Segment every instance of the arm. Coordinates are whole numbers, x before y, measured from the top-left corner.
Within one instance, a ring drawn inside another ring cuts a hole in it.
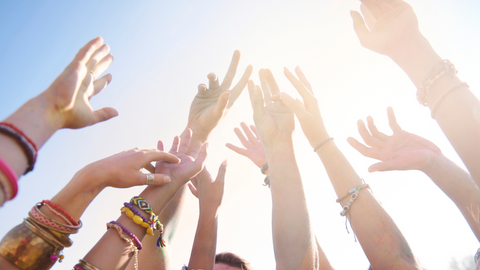
[[[208,89],[205,84],[199,84],[197,94],[194,98],[191,105],[186,129],[182,135],[190,129],[193,131],[192,142],[201,141],[199,142],[206,143],[211,133],[218,124],[226,115],[245,87],[252,72],[252,66],[248,66],[238,83],[231,88],[232,83],[236,73],[240,58],[240,51],[235,51],[223,82],[220,84],[217,76],[213,73],[208,74],[209,84]],[[182,213],[183,203],[185,201],[186,187],[182,186],[168,205],[162,212],[159,217],[165,224],[165,233],[167,237],[167,242],[172,240],[174,235],[176,226]],[[168,254],[168,247],[160,250],[159,250],[147,242],[155,240],[150,238],[145,238],[145,248],[140,254],[139,259],[143,265],[150,265],[159,269],[169,269]],[[127,269],[134,269],[132,261]],[[192,143],[189,148],[193,147]]]
[[[87,44],[80,50],[73,60],[52,84],[41,94],[27,102],[15,112],[3,121],[14,125],[35,143],[38,149],[60,128],[70,128],[74,129],[86,127],[111,118],[118,115],[117,111],[112,108],[103,108],[94,112],[89,103],[90,98],[102,91],[112,80],[112,76],[108,74],[96,80],[92,74],[100,75],[109,67],[113,60],[113,56],[109,53],[110,49],[108,45],[103,43],[103,39],[98,37]],[[24,175],[28,162],[23,150],[12,138],[0,133],[0,157],[10,165],[17,175]]]
[[[360,143],[356,140],[352,138],[348,138],[348,142],[363,155],[382,161],[373,165],[369,169],[370,172],[379,171],[402,170],[418,170],[427,174],[438,187],[455,203],[466,219],[475,235],[480,241],[480,226],[479,222],[480,206],[480,191],[469,174],[442,154],[439,148],[431,142],[414,134],[409,133],[401,129],[397,122],[392,108],[388,107],[388,113],[389,123],[393,131],[393,135],[389,136],[383,133],[379,132],[374,123],[372,117],[367,117],[369,131],[367,130],[363,121],[359,121],[358,128],[361,135],[368,147]]]
[[[71,181],[57,194],[50,200],[67,212],[71,216],[73,220],[78,221],[90,203],[105,187],[109,186],[119,188],[125,188],[137,185],[144,185],[146,181],[146,176],[138,170],[147,166],[152,160],[164,160],[170,162],[178,163],[179,159],[172,154],[156,150],[129,150],[90,164],[75,174]],[[0,260],[0,268],[4,269],[9,265],[15,269],[7,260],[22,265],[33,263],[44,266],[53,264],[48,257],[38,257],[40,254],[34,251],[36,243],[32,246],[28,243],[17,243],[15,238],[12,240],[7,234],[0,245],[0,253],[6,260]],[[47,206],[43,206],[38,209],[48,217],[53,220],[64,225],[66,221],[52,211]],[[64,233],[59,233],[49,227],[45,227],[45,232],[55,238],[67,240],[70,234],[76,232]],[[160,185],[167,183],[170,178],[165,174],[155,174],[153,184]],[[29,218],[40,226],[51,226],[51,224],[33,216]],[[13,229],[9,234],[14,232],[17,229]],[[12,249],[13,246],[17,246],[17,248]],[[27,262],[23,262],[25,258]]]
[[[384,0],[378,1],[362,0],[362,12],[371,30],[369,31],[361,15],[357,12],[352,12],[355,30],[363,46],[379,53],[387,55],[403,69],[411,79],[415,86],[420,87],[429,71],[441,61],[441,57],[437,54],[426,38],[420,33],[416,16],[411,6],[401,0]],[[446,93],[454,86],[461,82],[457,76],[442,76],[430,89],[426,97],[430,110],[444,94],[448,94],[437,106],[435,118],[452,145],[468,169],[477,186],[480,186],[480,167],[478,162],[480,158],[480,124],[477,120],[480,107],[480,101],[468,88],[464,87],[451,93]]]
[[[262,88],[253,84],[253,80],[249,82],[249,91],[254,113],[254,120],[260,139],[265,147],[269,166],[271,192],[272,196],[272,224],[273,240],[277,269],[319,269],[319,255],[314,234],[312,233],[310,219],[308,211],[302,182],[295,158],[292,139],[294,127],[294,116],[281,102],[271,102],[271,94],[276,95],[279,90],[271,71],[261,69],[260,74]],[[328,261],[320,266],[331,269]]]
[[[402,234],[389,215],[381,206],[368,189],[362,189],[346,215],[365,253],[374,269],[419,269],[411,250]],[[346,158],[334,144],[324,126],[318,105],[310,84],[298,66],[296,70],[298,80],[287,68],[284,73],[303,98],[303,102],[294,99],[284,92],[279,95],[275,99],[281,99],[286,106],[295,113],[310,144],[316,151],[322,162],[339,199],[353,188],[357,188],[363,183]],[[346,204],[347,200],[343,200],[342,205]]]
[[[216,180],[214,182],[206,168],[194,179],[188,185],[191,191],[199,200],[200,214],[189,263],[188,266],[189,269],[196,269],[213,270],[215,262],[217,236],[218,212],[223,196],[227,162],[225,160],[220,167]]]
[[[186,155],[190,144],[191,132],[185,132],[179,144],[179,138],[175,137],[170,153],[175,155],[180,159],[180,163],[176,164],[172,164],[163,162],[157,162],[157,173],[160,172],[171,176],[171,182],[162,186],[148,186],[139,196],[143,198],[151,205],[153,212],[157,214],[161,212],[179,189],[183,185],[190,179],[199,173],[203,168],[203,163],[206,157],[206,149],[208,144],[201,145],[198,141],[191,150],[189,155]],[[109,229],[106,233],[85,257],[85,260],[101,269],[125,269],[131,257],[128,247],[118,236],[117,232]],[[133,220],[125,215],[116,220],[137,237],[141,242],[146,233],[145,228],[134,223]],[[138,208],[137,211],[143,211]]]

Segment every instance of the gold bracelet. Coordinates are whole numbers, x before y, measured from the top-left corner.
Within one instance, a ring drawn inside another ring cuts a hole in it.
[[[82,259],[79,260],[79,265],[86,269],[87,270],[100,270],[100,269],[94,266],[86,261]]]
[[[26,220],[31,224],[35,225],[38,228],[44,232],[48,233],[50,235],[61,244],[62,247],[71,247],[73,244],[73,242],[69,237],[70,234],[51,228],[41,223],[40,223],[36,220],[29,214],[29,216]]]

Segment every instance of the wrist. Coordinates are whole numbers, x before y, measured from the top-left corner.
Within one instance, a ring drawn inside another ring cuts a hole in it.
[[[200,207],[199,211],[200,217],[198,218],[216,218],[218,211],[218,210],[220,206],[207,205],[203,203],[200,202]]]
[[[272,140],[269,142],[264,143],[265,151],[266,149],[267,157],[269,152],[276,151],[288,150],[292,148],[293,148],[293,139],[290,135],[289,137],[280,138],[276,138]]]
[[[286,140],[284,141],[276,141],[276,143],[271,145],[270,147],[266,148],[267,160],[270,160],[271,155],[281,155],[294,152],[293,141],[291,140]]]
[[[434,174],[439,172],[439,168],[442,168],[445,160],[449,160],[441,153],[437,154],[433,154],[428,160],[426,165],[419,169],[421,171],[431,178],[433,179],[436,177],[433,177]]]
[[[194,138],[197,140],[195,141],[200,141],[203,143],[207,141],[210,134],[212,130],[207,130],[204,128],[200,127],[193,123],[189,122],[186,127],[184,133],[187,129],[191,129],[192,131],[192,138]]]

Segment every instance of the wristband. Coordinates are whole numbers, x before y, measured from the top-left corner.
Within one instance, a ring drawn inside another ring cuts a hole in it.
[[[11,196],[7,199],[11,200],[16,196],[18,191],[18,187],[17,180],[18,178],[16,174],[13,170],[4,160],[0,158],[0,171],[5,177],[9,184],[9,186],[11,190]]]
[[[12,124],[3,122],[0,122],[0,132],[12,138],[17,141],[17,142],[21,147],[23,149],[28,161],[28,166],[25,174],[33,170],[37,157],[38,150],[36,144],[28,137],[18,128]]]

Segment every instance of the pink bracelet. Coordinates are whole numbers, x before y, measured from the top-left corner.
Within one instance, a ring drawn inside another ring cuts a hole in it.
[[[13,170],[4,160],[0,158],[0,170],[9,182],[11,189],[11,195],[9,199],[10,200],[11,200],[16,196],[18,191],[18,187],[17,182],[18,178],[16,174]]]
[[[4,202],[10,200],[10,198],[12,194],[12,189],[10,183],[7,179],[5,175],[0,171],[0,187],[2,188],[4,195]]]
[[[73,234],[78,232],[78,229],[76,229],[69,227],[64,226],[48,218],[40,213],[37,207],[38,206],[35,206],[30,210],[29,215],[34,219],[45,226],[53,229],[63,231],[67,233]]]
[[[52,212],[61,218],[65,221],[67,225],[74,226],[70,220],[65,216],[54,208],[48,204],[45,204],[46,207]]]

